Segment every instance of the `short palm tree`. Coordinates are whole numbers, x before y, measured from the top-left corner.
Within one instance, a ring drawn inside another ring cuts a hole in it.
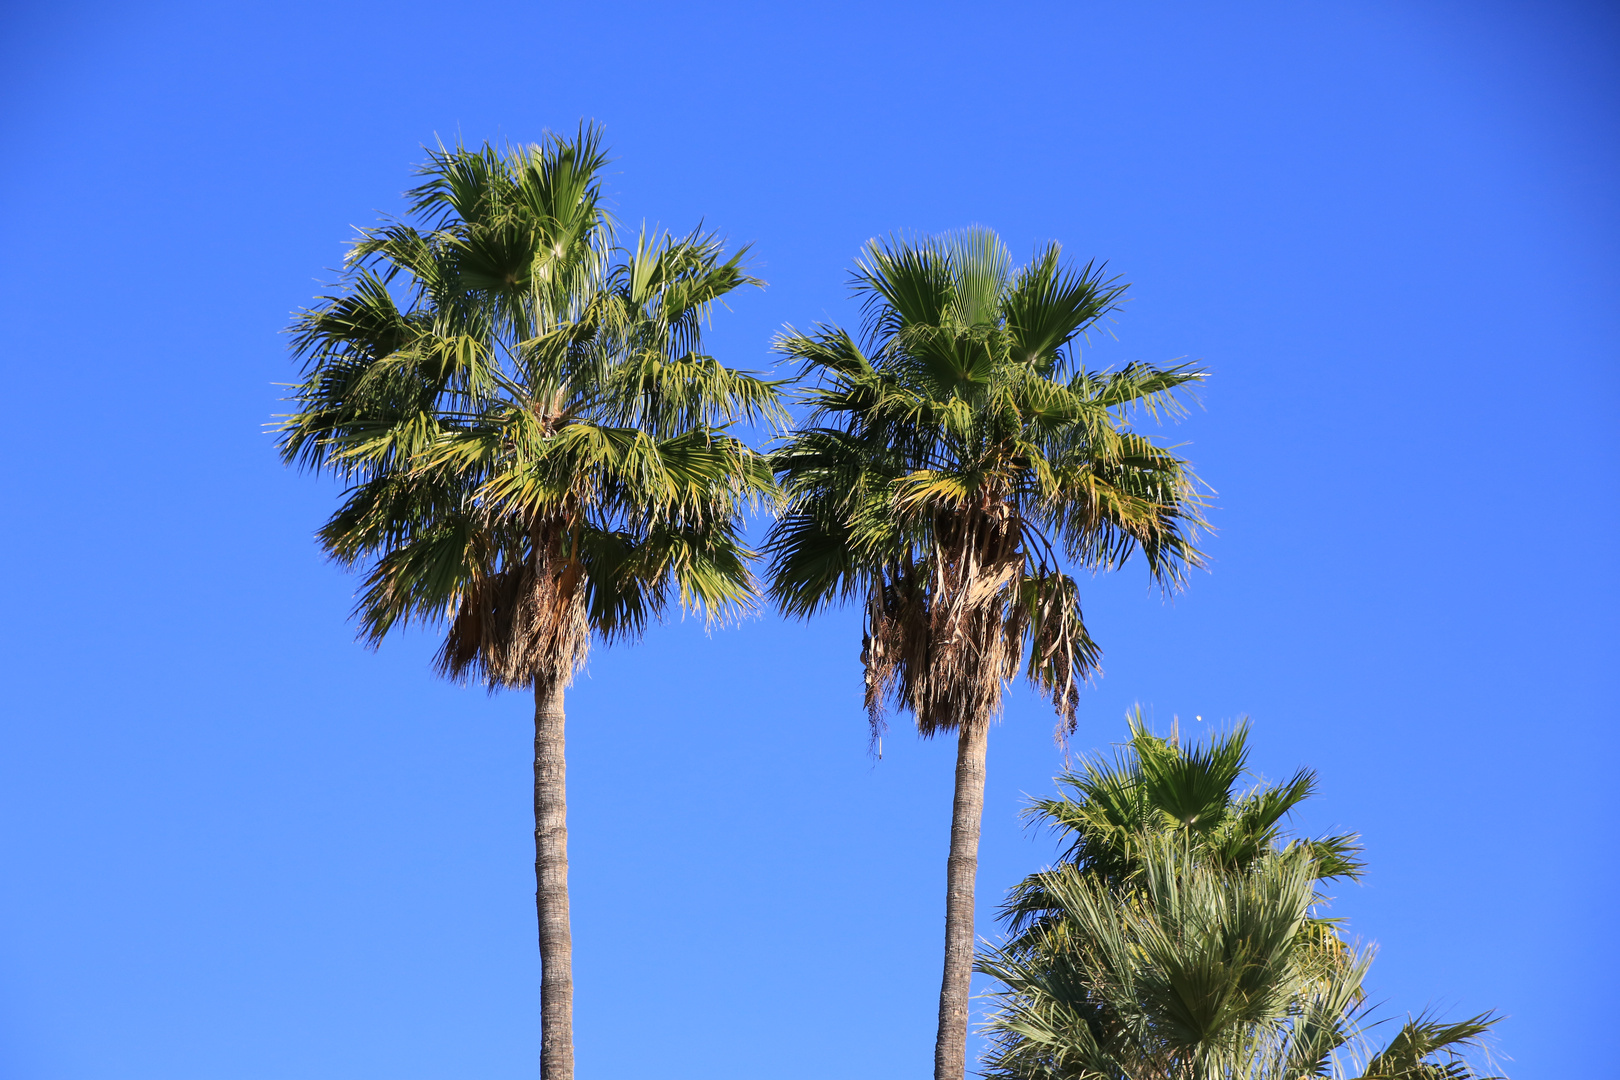
[[[1469,1058],[1497,1017],[1488,1013],[1450,1024],[1427,1015],[1409,1018],[1382,1049],[1373,1050],[1363,981],[1373,954],[1349,947],[1311,911],[1321,900],[1314,883],[1327,876],[1308,845],[1268,846],[1240,867],[1220,864],[1188,834],[1152,831],[1137,837],[1138,874],[1121,880],[1069,862],[1047,876],[1048,917],[1013,944],[986,954],[978,969],[1000,980],[999,1008],[991,1017],[987,1076],[994,1080],[1298,1080],[1355,1077],[1365,1080],[1474,1080],[1481,1075]]]
[[[534,789],[537,900],[542,977],[542,1077],[569,1080],[573,1074],[571,940],[567,878],[564,693],[593,640],[635,637],[674,600],[716,617],[749,605],[752,593],[739,517],[742,505],[774,489],[766,459],[724,430],[730,422],[778,415],[775,385],[725,367],[701,352],[701,331],[714,304],[740,286],[758,284],[712,235],[641,237],[629,250],[616,248],[600,190],[604,156],[599,129],[582,126],[577,136],[514,150],[440,148],[421,169],[407,221],[388,221],[354,243],[340,289],[297,317],[292,334],[307,368],[280,434],[286,460],[337,474],[351,485],[318,538],[336,561],[366,570],[356,612],[364,637],[376,644],[392,629],[417,621],[446,625],[436,665],[447,677],[480,680],[490,688],[532,688],[535,702]]]
[[[1081,365],[1075,339],[1117,306],[1125,289],[1093,266],[1065,267],[1054,244],[1017,271],[995,234],[974,230],[946,237],[872,242],[852,279],[868,315],[863,341],[834,326],[783,333],[776,346],[814,380],[807,423],[775,450],[774,464],[788,501],[768,539],[771,596],[786,613],[803,617],[841,600],[859,603],[865,614],[864,660],[867,705],[876,734],[890,702],[912,713],[922,735],[957,731],[958,751],[948,873],[946,942],[934,1067],[937,1080],[961,1080],[964,1070],[974,939],[973,898],[989,724],[1000,708],[1003,687],[1019,670],[1051,700],[1067,730],[1073,726],[1079,687],[1094,669],[1099,654],[1082,620],[1074,571],[1112,568],[1140,549],[1155,580],[1173,588],[1199,559],[1193,540],[1201,517],[1188,464],[1126,425],[1128,411],[1173,407],[1175,389],[1203,377],[1195,368],[1133,364],[1114,372],[1090,372]]]

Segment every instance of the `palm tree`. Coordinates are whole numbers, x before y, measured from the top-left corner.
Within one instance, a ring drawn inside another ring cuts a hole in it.
[[[1312,909],[1323,900],[1315,885],[1327,875],[1309,845],[1268,846],[1240,866],[1224,865],[1189,834],[1151,831],[1137,837],[1137,874],[1123,880],[1068,862],[1046,877],[1047,917],[1016,941],[982,957],[978,969],[1000,980],[999,1009],[991,1018],[987,1076],[995,1080],[1298,1080],[1354,1076],[1364,1080],[1472,1080],[1481,1076],[1468,1057],[1498,1017],[1488,1013],[1450,1024],[1428,1015],[1409,1017],[1383,1049],[1370,1048],[1371,1019],[1362,986],[1373,953],[1347,946]]]
[[[1174,589],[1200,557],[1192,541],[1201,517],[1188,464],[1126,425],[1128,411],[1173,408],[1176,388],[1203,377],[1194,367],[1133,364],[1114,372],[1089,372],[1080,362],[1075,339],[1117,306],[1126,288],[1094,266],[1066,267],[1054,243],[1016,272],[1000,239],[984,230],[938,238],[873,241],[852,277],[867,316],[863,343],[834,325],[780,335],[777,347],[815,378],[807,423],[773,454],[788,504],[768,538],[771,595],[784,612],[804,618],[835,602],[856,601],[863,607],[866,702],[876,737],[889,704],[911,712],[923,736],[956,730],[958,748],[947,887],[946,942],[935,1056],[936,1080],[961,1080],[964,1070],[974,940],[973,899],[989,723],[999,710],[1003,688],[1023,663],[1026,678],[1050,698],[1064,731],[1072,730],[1079,686],[1094,671],[1099,654],[1083,623],[1072,569],[1112,569],[1139,548],[1155,581]]]
[[[1360,879],[1362,848],[1353,833],[1291,839],[1284,831],[1285,819],[1317,790],[1315,772],[1302,768],[1281,784],[1258,782],[1248,768],[1249,729],[1245,719],[1226,732],[1213,733],[1207,744],[1183,744],[1174,729],[1169,739],[1151,733],[1138,707],[1127,716],[1131,739],[1111,760],[1099,755],[1083,759],[1080,768],[1057,776],[1058,797],[1033,800],[1026,816],[1056,832],[1064,846],[1058,868],[1029,875],[1012,889],[1000,913],[1014,936],[1008,947],[1016,950],[1060,909],[1047,886],[1072,868],[1111,887],[1127,885],[1144,874],[1143,845],[1172,837],[1194,849],[1209,864],[1240,872],[1276,848],[1308,850],[1317,880]]]
[[[354,242],[340,289],[297,317],[291,332],[306,371],[280,433],[287,461],[335,473],[351,485],[318,539],[336,561],[366,570],[356,610],[362,636],[375,645],[391,630],[416,621],[446,625],[437,670],[496,688],[532,688],[535,702],[534,792],[537,898],[542,979],[542,1077],[569,1080],[573,1072],[571,939],[567,882],[564,693],[593,640],[633,639],[674,600],[720,618],[753,600],[739,508],[774,488],[766,459],[724,430],[729,423],[779,416],[776,385],[723,366],[701,352],[701,331],[714,304],[740,286],[758,284],[711,234],[641,236],[629,249],[614,248],[612,222],[602,205],[601,171],[606,162],[599,129],[582,125],[576,137],[512,150],[439,148],[420,169],[407,221],[387,221]]]

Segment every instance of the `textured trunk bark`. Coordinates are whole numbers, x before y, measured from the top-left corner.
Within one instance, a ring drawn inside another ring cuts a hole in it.
[[[963,726],[959,734],[947,886],[945,957],[940,999],[934,1074],[935,1080],[964,1080],[970,987],[975,945],[974,898],[979,840],[983,807],[989,722],[985,718]]]
[[[534,802],[538,929],[542,974],[542,1036],[540,1070],[542,1080],[573,1080],[571,934],[569,906],[567,849],[564,687],[559,684],[535,687]]]

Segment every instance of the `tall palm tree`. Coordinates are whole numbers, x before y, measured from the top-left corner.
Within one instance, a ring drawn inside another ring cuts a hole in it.
[[[542,972],[542,1077],[569,1080],[573,1072],[571,939],[567,879],[564,694],[595,636],[605,641],[635,637],[674,600],[714,618],[747,607],[752,595],[739,508],[775,488],[766,459],[724,430],[730,422],[779,416],[775,384],[725,367],[701,352],[701,331],[714,304],[740,286],[758,284],[711,234],[643,236],[618,249],[600,189],[605,158],[599,129],[582,125],[577,136],[512,150],[441,148],[420,168],[407,219],[364,231],[351,249],[341,288],[298,316],[291,330],[306,371],[280,435],[287,461],[336,473],[351,485],[318,539],[337,561],[366,570],[356,610],[363,637],[376,644],[392,629],[418,621],[447,627],[436,668],[454,679],[477,679],[491,688],[532,688],[535,703],[534,790],[537,904]]]
[[[1155,580],[1173,589],[1199,557],[1193,541],[1201,517],[1188,464],[1127,426],[1129,411],[1174,408],[1174,390],[1203,376],[1194,367],[1133,364],[1113,373],[1085,370],[1074,342],[1116,306],[1126,288],[1094,266],[1065,267],[1054,243],[1017,271],[994,233],[972,230],[940,238],[873,241],[852,278],[867,307],[863,341],[833,325],[783,333],[776,346],[814,380],[808,421],[773,454],[788,502],[767,541],[771,596],[786,613],[803,617],[842,600],[860,603],[865,614],[864,661],[867,704],[875,736],[890,703],[912,713],[922,735],[956,731],[958,748],[947,887],[946,941],[935,1055],[936,1080],[960,1080],[964,1073],[974,938],[973,899],[989,725],[1017,668],[1052,701],[1065,731],[1073,728],[1079,686],[1095,668],[1099,653],[1082,620],[1073,570],[1113,568],[1140,549]]]

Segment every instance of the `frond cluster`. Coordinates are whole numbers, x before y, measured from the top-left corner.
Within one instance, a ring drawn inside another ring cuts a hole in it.
[[[802,364],[809,418],[773,455],[788,503],[768,542],[772,595],[785,611],[803,617],[839,600],[861,603],[866,613],[866,680],[875,731],[890,701],[913,712],[923,733],[989,719],[1017,668],[1053,702],[1064,730],[1072,729],[1079,687],[1096,669],[1099,653],[1082,620],[1074,570],[1111,570],[1141,552],[1155,581],[1172,590],[1202,561],[1194,540],[1203,523],[1197,482],[1186,462],[1129,426],[1130,414],[1175,412],[1177,390],[1204,377],[1192,366],[1131,365],[1114,372],[1085,370],[1074,343],[1120,303],[1126,287],[1094,265],[1066,267],[1055,244],[1016,271],[1003,244],[989,231],[972,230],[940,238],[873,242],[854,274],[854,287],[866,304],[861,339],[834,325],[783,333],[776,348]]]
[[[387,221],[353,243],[339,288],[297,317],[290,331],[305,370],[279,434],[287,461],[336,473],[352,485],[319,537],[336,560],[366,569],[357,611],[363,634],[373,641],[411,620],[449,622],[439,666],[455,678],[476,675],[493,687],[568,678],[583,658],[591,633],[633,636],[673,600],[715,616],[748,607],[752,592],[738,513],[775,490],[768,461],[726,430],[735,422],[776,422],[783,416],[775,383],[723,366],[702,351],[702,331],[715,304],[738,287],[759,284],[713,234],[643,235],[620,247],[600,189],[606,158],[599,129],[582,126],[577,136],[510,150],[439,148],[421,168],[407,221]]]
[[[1205,863],[1236,872],[1244,870],[1271,850],[1307,850],[1318,880],[1358,879],[1364,866],[1357,836],[1348,833],[1296,839],[1285,830],[1288,815],[1317,792],[1315,772],[1304,768],[1282,783],[1257,783],[1248,769],[1249,727],[1242,720],[1228,732],[1213,734],[1207,744],[1183,745],[1178,738],[1154,735],[1138,709],[1128,716],[1131,740],[1111,758],[1093,756],[1056,778],[1059,796],[1032,800],[1026,817],[1054,831],[1062,844],[1061,864],[1114,887],[1129,884],[1143,871],[1142,845],[1174,838],[1196,850]],[[1060,870],[1032,874],[1013,889],[1001,913],[1016,936],[1042,924],[1054,908],[1045,883]]]
[[[1352,835],[1299,841],[1283,834],[1282,819],[1314,790],[1314,777],[1303,771],[1282,784],[1237,788],[1246,773],[1247,729],[1243,726],[1190,749],[1148,733],[1138,714],[1132,721],[1132,741],[1113,763],[1098,758],[1060,779],[1063,795],[1034,803],[1033,816],[1054,826],[1068,843],[1060,865],[1021,882],[1002,911],[1012,937],[980,958],[979,970],[999,980],[986,1073],[995,1080],[1300,1080],[1314,1076],[1368,1080],[1478,1080],[1472,1057],[1495,1018],[1488,1014],[1449,1024],[1427,1015],[1409,1018],[1382,1049],[1371,1048],[1372,1019],[1362,986],[1373,952],[1344,942],[1336,922],[1318,914],[1321,882],[1360,873],[1359,848]]]

